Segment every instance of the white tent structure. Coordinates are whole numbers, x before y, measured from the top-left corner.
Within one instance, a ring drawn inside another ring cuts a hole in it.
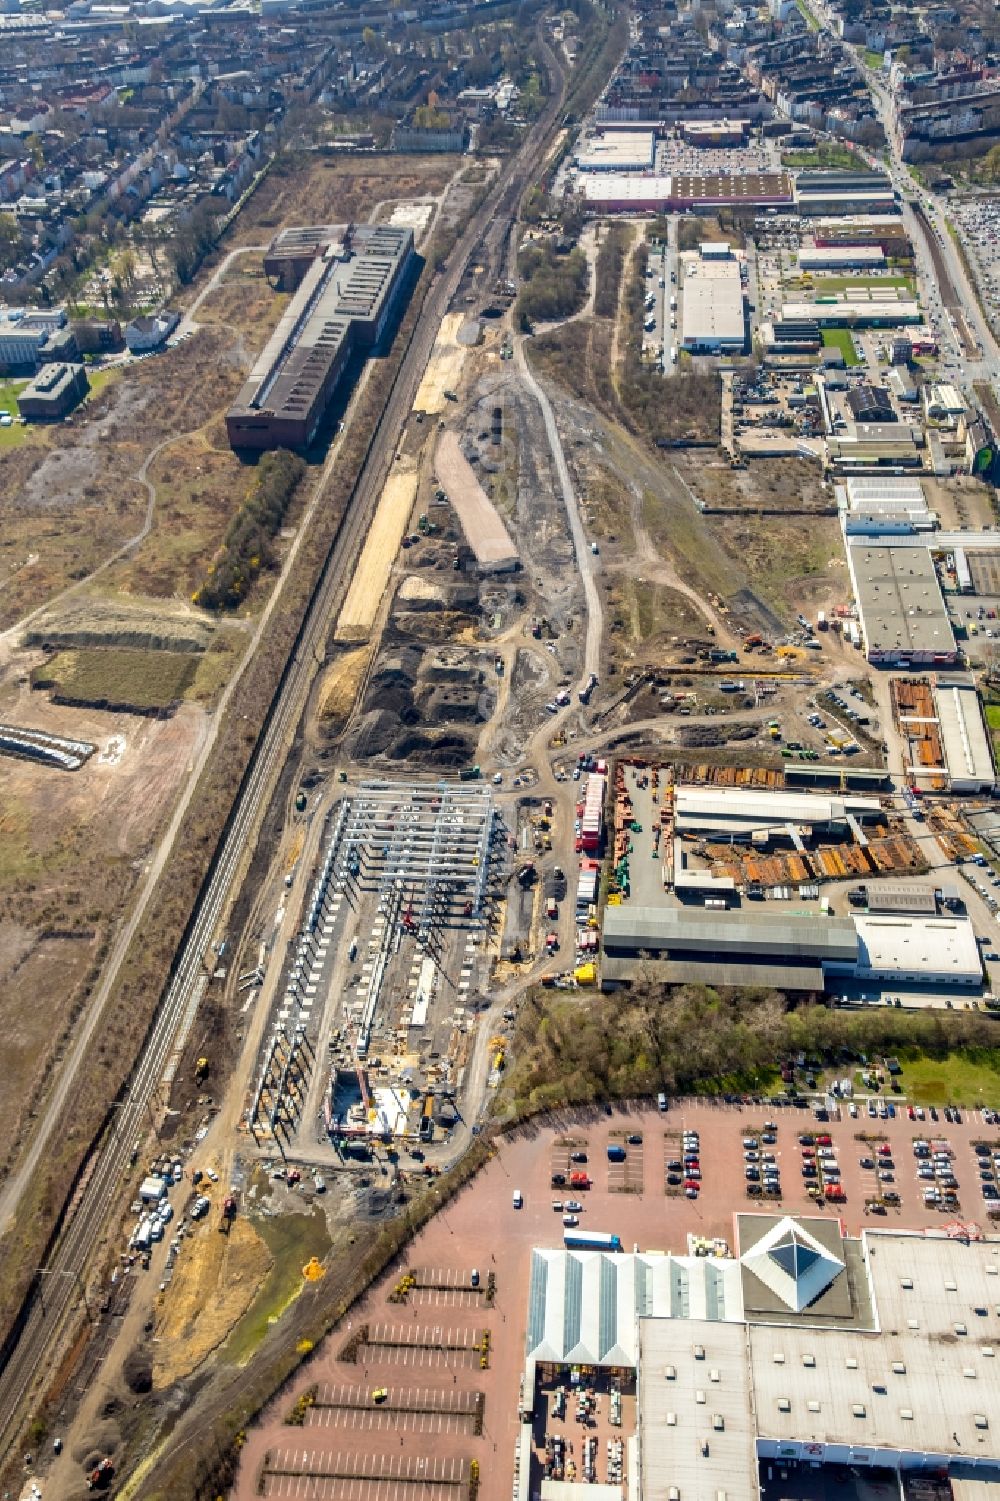
[[[832,1254],[798,1222],[786,1216],[741,1256],[741,1263],[793,1312],[801,1312],[818,1299],[844,1270],[844,1262]]]
[[[738,1261],[703,1257],[678,1257],[660,1254],[628,1254],[536,1248],[532,1253],[526,1342],[528,1362],[633,1369],[638,1357],[638,1319],[645,1317],[690,1318],[737,1321],[743,1318],[740,1269]]]

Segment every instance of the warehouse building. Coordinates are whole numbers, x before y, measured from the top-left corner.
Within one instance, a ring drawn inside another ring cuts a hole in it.
[[[929,510],[921,481],[907,476],[852,476],[836,487],[836,494],[842,525],[846,535],[898,535],[933,531],[937,524],[937,515]]]
[[[726,176],[714,174],[692,176],[649,173],[636,175],[619,172],[593,173],[583,173],[580,181],[585,209],[592,213],[648,213],[697,211],[726,206],[737,207],[788,207],[792,200],[791,178],[785,173],[766,173]]]
[[[938,679],[933,689],[940,737],[951,791],[961,793],[991,793],[997,783],[990,738],[984,722],[981,703],[974,684],[969,680]]]
[[[859,833],[861,824],[882,821],[885,816],[878,798],[850,795],[834,797],[786,791],[755,790],[751,792],[698,786],[681,786],[675,791],[675,827],[678,833],[693,833],[740,842],[751,842],[754,837],[763,833],[784,835],[794,842],[794,836],[815,833],[843,837]]]
[[[851,421],[842,429],[826,437],[827,455],[830,466],[843,474],[871,474],[885,471],[896,473],[904,469],[917,469],[922,467],[921,449],[924,435],[918,429],[902,423],[858,423]]]
[[[613,173],[646,172],[653,170],[655,162],[655,134],[651,131],[622,131],[608,133],[586,139],[575,155],[575,164],[581,172]]]
[[[848,213],[854,215],[899,213],[899,205],[890,179],[878,172],[818,171],[798,173],[794,197],[801,216],[826,216]]]
[[[705,148],[739,147],[745,143],[750,129],[750,122],[746,120],[686,120],[681,123],[682,137],[687,144]]]
[[[746,346],[747,333],[746,316],[740,265],[725,246],[728,258],[711,256],[683,256],[684,271],[682,317],[682,347],[693,352],[716,353],[724,350],[742,352]]]
[[[960,656],[930,553],[923,546],[909,547],[877,546],[858,539],[849,539],[846,552],[868,661],[874,665],[898,667],[955,667]]]
[[[799,252],[799,269],[804,272],[829,272],[846,269],[870,269],[883,267],[885,263],[885,255],[880,245],[853,245],[845,243],[837,246],[824,246],[802,247]]]
[[[853,964],[842,969],[836,959],[826,965],[829,975],[841,972],[861,981],[875,980],[888,985],[909,984],[940,986],[978,987],[982,980],[982,964],[974,930],[969,919],[958,917],[930,917],[895,914],[869,914],[853,916],[858,940],[858,950]]]
[[[855,421],[859,423],[894,423],[898,420],[888,392],[882,388],[866,382],[855,387],[848,392],[846,397],[847,405]]]
[[[851,299],[844,297],[832,297],[827,299],[810,301],[794,301],[783,304],[781,315],[783,320],[794,320],[814,319],[821,327],[894,328],[898,325],[920,323],[923,316],[916,301],[900,298],[887,298],[883,300]]]
[[[17,398],[18,411],[26,420],[61,420],[85,398],[91,387],[83,364],[47,364],[21,392]]]
[[[635,1501],[759,1501],[778,1466],[803,1466],[789,1478],[794,1495],[867,1494],[887,1488],[879,1470],[897,1472],[899,1495],[949,1494],[992,1501],[1000,1474],[1000,1382],[995,1315],[1000,1244],[996,1239],[871,1230],[849,1238],[838,1221],[814,1216],[736,1215],[734,1256],[728,1259],[635,1253],[535,1249],[532,1254],[528,1310],[528,1356],[522,1386],[520,1455],[513,1501],[527,1501],[537,1489],[531,1426],[543,1389],[573,1385],[573,1367],[589,1367],[635,1398],[636,1435],[629,1445],[628,1492]],[[543,1481],[541,1495],[571,1501],[577,1488]],[[600,1486],[601,1501],[623,1501],[624,1486]],[[933,1488],[911,1492],[903,1487],[926,1478]]]
[[[826,988],[825,967],[837,963],[839,973],[856,961],[858,950],[857,934],[852,918],[827,918],[820,923],[813,917],[776,915],[754,908],[724,912],[670,907],[644,908],[628,904],[604,909],[602,981],[605,985],[632,978],[639,960],[645,965],[652,961],[657,978],[667,983],[695,982],[716,985],[757,985],[820,995]]]
[[[338,241],[310,260],[293,297],[227,416],[227,433],[233,449],[306,448],[313,442],[352,355],[376,346],[397,310],[414,256],[412,229],[381,225],[346,228]]]
[[[637,960],[656,961],[656,976],[669,983],[697,982],[726,985],[768,985],[781,989],[820,993],[848,979],[892,985],[977,988],[982,982],[982,968],[972,923],[965,917],[860,913],[816,921],[815,915],[772,913],[755,904],[726,912],[685,907],[639,907],[626,904],[604,910],[602,980],[615,982],[630,977]]]
[[[818,220],[810,227],[814,243],[817,247],[876,244],[888,258],[901,259],[910,257],[912,248],[901,218],[896,215],[885,214],[860,216],[848,215]]]

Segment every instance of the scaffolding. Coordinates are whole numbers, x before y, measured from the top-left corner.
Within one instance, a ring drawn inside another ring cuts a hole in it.
[[[442,782],[433,785],[382,781],[364,782],[351,803],[337,846],[338,878],[363,892],[376,892],[382,902],[402,908],[401,921],[422,945],[428,943],[433,928],[456,927],[482,916],[487,891],[493,818],[493,799],[489,788]]]

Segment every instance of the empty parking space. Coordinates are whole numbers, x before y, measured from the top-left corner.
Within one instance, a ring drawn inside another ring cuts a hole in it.
[[[385,1395],[378,1400],[384,1411],[432,1412],[471,1415],[482,1410],[484,1395],[481,1391],[451,1388],[441,1389],[421,1387],[392,1387],[385,1389]],[[370,1408],[374,1403],[371,1387],[356,1384],[324,1382],[317,1384],[314,1405],[341,1408]]]
[[[468,1467],[466,1460],[450,1457],[416,1456],[411,1453],[389,1454],[366,1454],[353,1451],[319,1451],[300,1445],[275,1448],[266,1455],[260,1471],[260,1489],[264,1495],[296,1497],[314,1496],[344,1498],[350,1501],[449,1501],[467,1481]]]
[[[464,1308],[473,1309],[480,1306],[484,1295],[481,1291],[468,1288],[431,1288],[414,1288],[407,1299],[409,1303],[425,1308]]]
[[[357,1478],[346,1480],[317,1476],[274,1474],[263,1474],[261,1478],[258,1493],[266,1497],[287,1498],[291,1501],[452,1501],[454,1493],[449,1486],[388,1480],[375,1481]]]
[[[333,1427],[349,1431],[390,1432],[402,1434],[463,1434],[473,1432],[476,1423],[475,1415],[470,1413],[418,1412],[394,1411],[381,1406],[370,1406],[366,1409],[312,1406],[305,1415],[308,1426]]]

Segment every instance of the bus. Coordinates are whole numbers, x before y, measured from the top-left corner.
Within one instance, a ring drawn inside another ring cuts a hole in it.
[[[613,1252],[620,1252],[622,1248],[620,1237],[616,1235],[581,1229],[564,1231],[564,1245],[566,1249],[589,1249]]]

